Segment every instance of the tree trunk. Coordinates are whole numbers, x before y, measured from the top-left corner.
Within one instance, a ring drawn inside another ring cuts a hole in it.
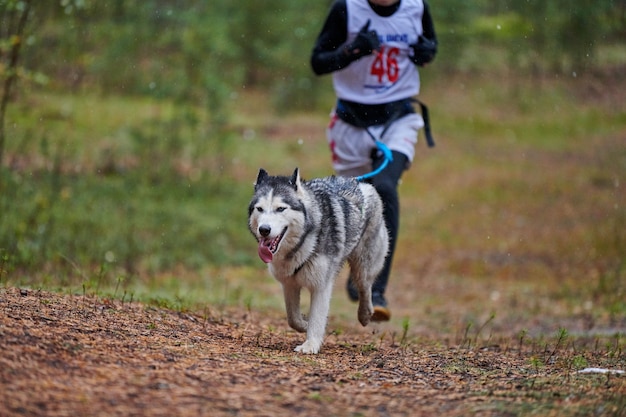
[[[19,16],[19,21],[14,34],[8,33],[7,36],[11,42],[10,54],[8,58],[7,75],[3,84],[2,96],[0,98],[0,166],[2,166],[5,144],[6,135],[5,128],[5,121],[6,111],[11,95],[11,89],[17,77],[17,65],[19,57],[19,53],[23,42],[23,35],[30,10],[31,4],[31,0],[24,1],[22,10],[18,12]]]

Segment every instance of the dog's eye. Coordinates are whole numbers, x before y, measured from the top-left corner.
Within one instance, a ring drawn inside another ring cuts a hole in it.
[[[256,209],[258,212],[263,213],[264,211],[265,210],[261,207],[256,207]]]
[[[280,206],[282,207],[279,207],[275,210],[280,213],[285,211],[287,208],[288,207]]]

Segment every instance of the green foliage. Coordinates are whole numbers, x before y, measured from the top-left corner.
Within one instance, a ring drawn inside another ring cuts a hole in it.
[[[101,176],[90,174],[62,177],[54,173],[39,173],[34,176],[4,172],[2,180],[5,186],[0,201],[2,209],[2,247],[7,248],[14,264],[29,270],[54,268],[58,273],[74,275],[73,264],[98,266],[102,263],[110,263],[113,268],[120,268],[127,274],[140,271],[153,272],[175,268],[180,263],[194,269],[206,264],[238,263],[243,258],[237,249],[239,232],[237,224],[245,224],[245,213],[233,213],[229,203],[237,200],[240,207],[246,198],[239,187],[216,187],[205,181],[194,183],[179,177],[140,177],[132,173],[122,176]]]
[[[0,170],[0,253],[3,257],[1,276],[6,277],[11,270],[14,277],[34,271],[40,276],[49,272],[64,282],[72,277],[82,279],[91,275],[91,270],[106,266],[108,279],[174,269],[181,265],[187,268],[248,262],[252,255],[243,249],[246,209],[250,191],[248,183],[243,184],[223,175],[234,152],[231,132],[216,131],[208,138],[201,137],[204,130],[199,121],[206,119],[206,111],[185,106],[172,109],[168,106],[130,104],[130,108],[142,110],[128,115],[122,100],[102,101],[91,106],[83,106],[83,100],[66,100],[56,96],[41,101],[36,111],[13,117],[21,128],[10,130],[18,148],[12,146],[8,165],[15,168]],[[99,121],[89,122],[94,107]],[[46,120],[46,124],[36,128],[36,120]],[[57,105],[65,110],[55,112]],[[152,112],[162,115],[155,119]],[[233,212],[233,206],[241,208]]]
[[[319,101],[320,81],[309,68],[310,51],[328,9],[328,4],[283,0],[268,3],[259,2],[235,3],[225,0],[208,2],[188,0],[174,4],[157,0],[134,2],[122,0],[106,2],[64,0],[57,2],[35,2],[28,47],[24,52],[24,68],[46,74],[55,87],[96,90],[104,93],[135,94],[169,98],[206,105],[219,123],[226,116],[229,99],[243,89],[261,88],[272,93],[272,103],[278,110],[314,109]],[[438,70],[447,72],[499,68],[504,63],[511,69],[519,71],[583,71],[603,64],[597,60],[598,51],[615,43],[623,45],[624,13],[614,13],[619,6],[610,0],[575,2],[488,0],[470,3],[458,0],[447,0],[430,4],[441,45],[437,63]],[[489,58],[494,51],[505,51],[508,58],[503,61],[498,57]],[[3,0],[0,5],[15,5],[21,2]]]
[[[138,94],[169,98],[206,105],[218,123],[224,123],[228,100],[241,89],[263,87],[276,91],[276,105],[287,108],[286,100],[296,98],[297,106],[310,107],[315,104],[315,94],[311,88],[313,76],[308,66],[308,55],[325,8],[306,3],[310,13],[303,13],[303,5],[285,0],[268,5],[261,2],[251,2],[243,5],[223,0],[211,2],[187,1],[175,6],[161,1],[130,2],[122,0],[115,2],[66,2],[65,13],[60,14],[50,5],[37,5],[42,24],[33,33],[33,42],[26,55],[27,66],[40,69],[44,74],[59,74],[54,80],[54,86],[96,89],[105,93]],[[300,99],[305,91],[309,99]],[[292,100],[288,108],[295,108]]]
[[[463,70],[499,69],[499,63],[485,58],[497,50],[507,51],[508,57],[505,62],[509,69],[531,73],[574,72],[581,73],[602,65],[597,58],[597,51],[612,44],[623,32],[625,27],[623,5],[619,6],[612,0],[572,2],[564,0],[547,2],[540,0],[531,0],[522,2],[509,0],[493,0],[469,3],[456,0],[450,0],[431,5],[437,26],[441,35],[441,53],[445,66]],[[621,12],[615,13],[621,7]]]

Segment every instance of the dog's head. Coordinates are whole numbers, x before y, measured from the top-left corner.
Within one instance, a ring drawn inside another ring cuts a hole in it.
[[[254,187],[255,192],[249,206],[249,229],[259,242],[258,251],[259,257],[266,263],[272,262],[277,254],[285,253],[296,245],[304,230],[306,212],[301,198],[303,190],[299,171],[296,167],[291,177],[283,176],[271,176],[264,169],[260,169]]]

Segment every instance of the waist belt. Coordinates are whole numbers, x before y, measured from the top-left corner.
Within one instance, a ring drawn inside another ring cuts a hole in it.
[[[368,129],[366,128],[376,125],[385,125],[381,134],[381,138],[392,123],[405,115],[415,113],[412,103],[417,102],[420,106],[421,113],[424,121],[424,131],[427,143],[429,147],[435,146],[430,125],[428,107],[419,100],[412,98],[401,100],[383,104],[373,105],[369,105],[338,99],[336,106],[336,114],[342,120],[356,127]]]

